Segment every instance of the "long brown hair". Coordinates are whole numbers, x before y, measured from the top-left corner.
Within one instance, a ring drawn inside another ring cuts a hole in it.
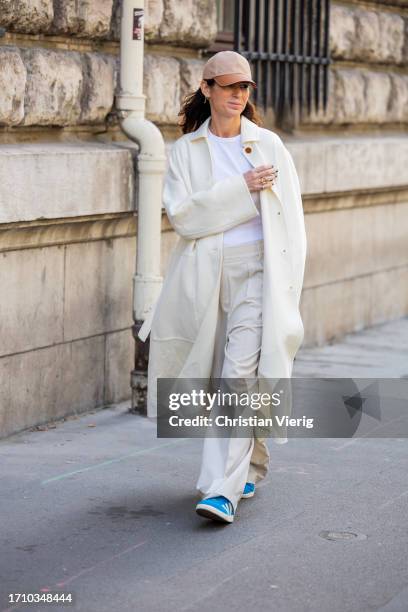
[[[200,88],[199,88],[185,97],[180,110],[178,114],[181,118],[180,125],[184,134],[192,132],[199,128],[202,123],[211,115],[211,110],[210,103],[205,101],[205,97]],[[257,125],[262,126],[262,119],[254,104],[248,101],[242,114]],[[206,83],[211,87],[215,84],[215,79],[206,79]]]

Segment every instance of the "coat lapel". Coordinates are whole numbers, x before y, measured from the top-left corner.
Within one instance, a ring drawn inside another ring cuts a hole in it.
[[[243,143],[259,141],[259,129],[257,125],[251,121],[245,116],[241,115],[241,139]],[[209,115],[201,125],[200,127],[191,134],[191,143],[202,138],[208,138],[209,125],[211,117]]]
[[[266,159],[263,155],[258,144],[259,138],[259,127],[244,116],[241,116],[241,129],[243,152],[244,155],[248,161],[253,167],[257,167],[261,165],[272,164],[277,167],[276,159]],[[282,203],[282,199],[279,184],[279,176],[277,182],[273,185],[271,189]]]
[[[241,141],[243,154],[251,165],[255,167],[269,163],[277,166],[276,159],[270,159],[266,160],[262,154],[258,144],[257,144],[260,139],[260,128],[253,122],[243,115],[241,115]],[[207,156],[211,159],[210,149],[208,143],[208,135],[209,125],[211,117],[209,116],[196,131],[192,133],[191,142],[195,142],[202,150],[203,163]],[[282,197],[279,185],[279,176],[278,180],[271,189],[282,203]]]

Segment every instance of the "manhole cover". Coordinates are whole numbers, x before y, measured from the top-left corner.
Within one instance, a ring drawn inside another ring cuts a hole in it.
[[[361,533],[357,533],[345,531],[321,531],[319,534],[320,537],[333,541],[346,540],[363,540],[368,539],[366,535]]]

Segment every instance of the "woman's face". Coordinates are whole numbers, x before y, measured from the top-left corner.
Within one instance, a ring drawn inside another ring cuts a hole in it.
[[[209,98],[209,102],[211,106],[211,115],[217,114],[227,118],[232,118],[241,115],[247,103],[250,93],[249,84],[245,82],[240,82],[225,86],[221,86],[216,83],[210,88],[205,81],[202,81],[201,88],[203,94]]]

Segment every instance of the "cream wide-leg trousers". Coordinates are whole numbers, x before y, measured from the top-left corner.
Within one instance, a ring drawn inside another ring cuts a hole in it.
[[[216,339],[212,372],[212,378],[256,378],[261,348],[262,322],[263,248],[263,239],[255,242],[233,246],[225,246],[224,251]],[[265,438],[250,437],[242,438],[232,437],[224,438],[207,436],[204,440],[201,469],[196,487],[206,498],[222,495],[231,501],[235,510],[246,483],[250,482],[255,483],[265,477],[269,466],[269,454]]]

